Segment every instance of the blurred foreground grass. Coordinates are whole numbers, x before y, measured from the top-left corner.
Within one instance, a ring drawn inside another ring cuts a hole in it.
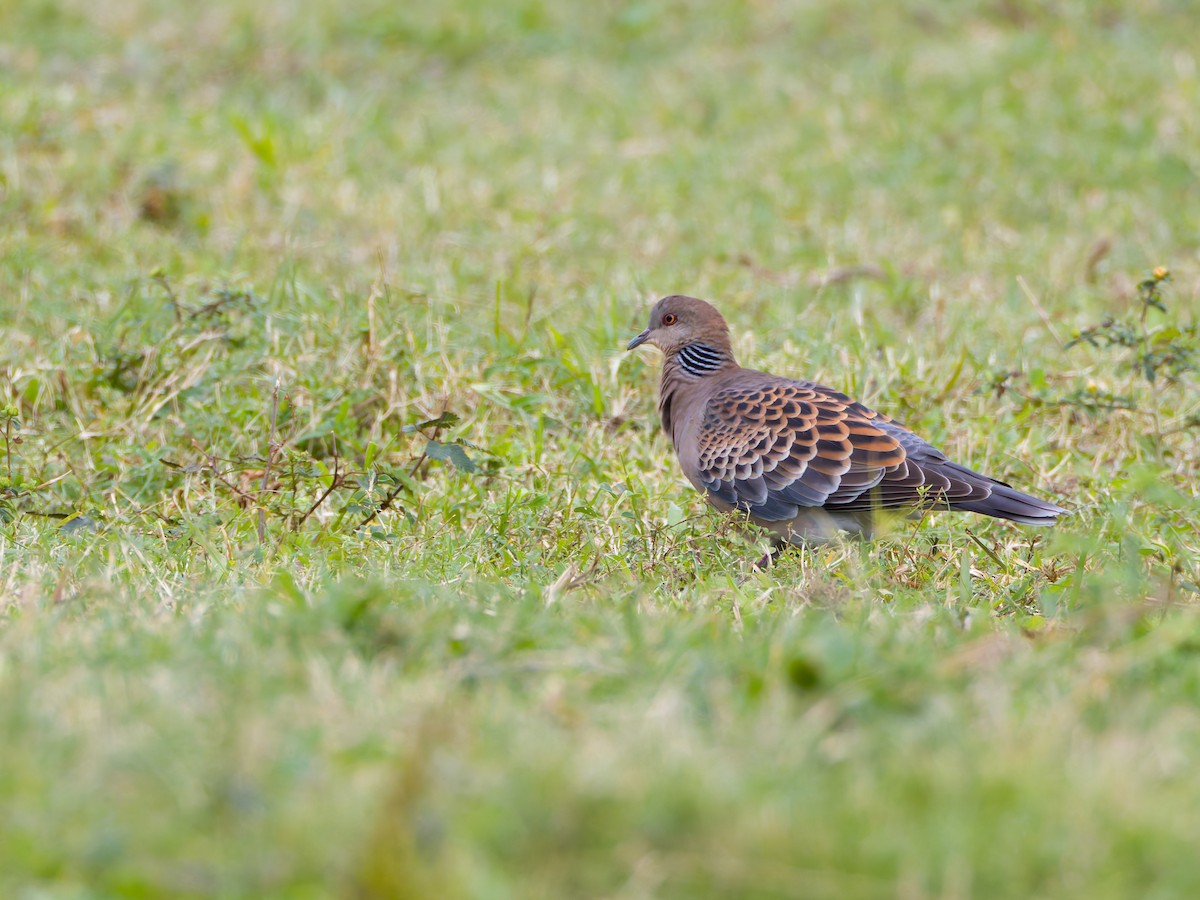
[[[1200,667],[1196,300],[1200,293],[1200,73],[1190,3],[1028,2],[495,4],[55,2],[0,4],[0,480],[0,799],[0,887],[11,897],[1181,897],[1200,890]],[[1068,504],[1075,514],[1052,533],[945,515],[903,525],[882,541],[795,554],[765,575],[748,566],[757,555],[683,483],[653,420],[654,360],[618,352],[656,296],[673,291],[712,298],[730,316],[743,362],[839,385],[913,426],[962,461]]]

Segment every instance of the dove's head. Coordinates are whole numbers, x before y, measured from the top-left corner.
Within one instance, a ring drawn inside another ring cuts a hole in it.
[[[698,343],[720,350],[727,350],[730,344],[727,324],[715,307],[703,300],[683,295],[673,295],[660,299],[651,310],[648,327],[628,343],[627,349],[631,350],[643,344],[654,346],[668,356],[690,344]]]

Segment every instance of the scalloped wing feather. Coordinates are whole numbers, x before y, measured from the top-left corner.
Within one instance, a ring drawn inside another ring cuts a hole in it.
[[[919,498],[919,488],[926,482],[905,468],[912,440],[928,448],[908,430],[838,392],[810,382],[766,378],[760,385],[727,387],[709,398],[697,438],[700,481],[714,496],[765,521],[782,521],[796,517],[800,508],[835,506],[845,510],[853,509],[869,495],[871,505],[909,505]],[[902,469],[901,478],[884,493],[878,492],[887,477]]]
[[[697,436],[699,479],[714,501],[746,512],[761,523],[794,523],[800,529],[805,515],[817,509],[840,516],[839,527],[879,509],[914,508],[957,508],[1035,525],[1050,524],[1065,510],[951,461],[904,426],[831,389],[809,382],[793,381],[755,373],[757,384],[730,386],[718,391],[708,400]]]

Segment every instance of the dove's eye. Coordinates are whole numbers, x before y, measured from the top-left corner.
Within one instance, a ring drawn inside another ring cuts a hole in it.
[[[662,319],[662,325],[666,326],[670,326],[675,324],[679,320],[675,314],[665,314]]]

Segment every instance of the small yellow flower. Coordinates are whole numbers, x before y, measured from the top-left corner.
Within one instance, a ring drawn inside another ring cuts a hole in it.
[[[1156,281],[1161,281],[1166,280],[1171,275],[1167,267],[1159,266],[1153,270],[1152,275]]]

